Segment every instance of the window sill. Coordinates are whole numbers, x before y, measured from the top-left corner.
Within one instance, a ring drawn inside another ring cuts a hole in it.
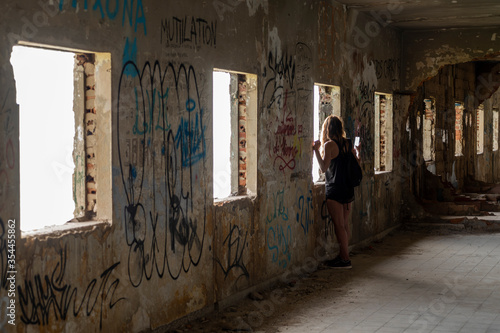
[[[391,171],[374,171],[375,176],[379,175],[383,175],[392,173],[392,169]]]
[[[107,221],[89,221],[87,222],[68,222],[62,225],[47,226],[41,229],[32,230],[28,231],[21,231],[21,238],[55,238],[70,234],[90,232],[97,228],[101,228],[104,232],[111,227],[111,222]]]
[[[226,203],[243,200],[254,200],[256,197],[256,195],[252,194],[245,194],[247,195],[242,195],[232,196],[224,198],[220,198],[214,199],[214,205],[221,206],[225,204]]]

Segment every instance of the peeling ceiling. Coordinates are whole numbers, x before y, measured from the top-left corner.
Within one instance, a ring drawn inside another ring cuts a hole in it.
[[[377,17],[387,22],[392,26],[397,27],[403,30],[428,30],[462,28],[499,27],[500,34],[500,0],[384,0],[337,0],[338,2],[347,6],[348,8],[360,11],[377,19]]]

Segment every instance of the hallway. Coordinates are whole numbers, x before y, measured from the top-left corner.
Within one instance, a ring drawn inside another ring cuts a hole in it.
[[[211,315],[168,332],[285,332],[289,333],[320,332],[500,332],[500,233],[453,231],[422,231],[401,229],[394,232],[382,240],[352,255],[353,270],[340,270],[328,269],[320,265],[318,270],[286,284],[278,283],[277,289],[262,292],[263,300],[246,300],[215,315]]]

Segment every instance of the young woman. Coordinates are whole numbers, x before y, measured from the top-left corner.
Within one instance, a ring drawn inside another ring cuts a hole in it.
[[[349,230],[348,219],[351,207],[351,203],[354,199],[354,187],[345,184],[345,172],[339,167],[350,148],[355,156],[357,156],[356,151],[352,146],[351,140],[346,139],[341,119],[336,116],[328,116],[323,124],[322,131],[322,139],[314,142],[313,148],[320,167],[326,178],[325,183],[325,187],[327,207],[329,213],[333,221],[336,236],[339,243],[340,251],[339,255],[335,259],[325,262],[328,266],[336,268],[352,268],[349,256],[348,244],[349,238]],[[322,146],[322,153],[318,150]]]

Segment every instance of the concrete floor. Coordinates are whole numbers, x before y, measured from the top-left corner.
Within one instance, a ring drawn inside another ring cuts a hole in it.
[[[397,230],[381,241],[352,255],[353,270],[340,270],[328,269],[322,266],[312,274],[304,274],[296,279],[288,279],[287,283],[280,283],[272,289],[253,296],[262,300],[246,299],[227,309],[177,328],[172,332],[285,332],[289,333],[344,332],[500,332],[500,233],[470,233],[466,231],[424,231]]]

